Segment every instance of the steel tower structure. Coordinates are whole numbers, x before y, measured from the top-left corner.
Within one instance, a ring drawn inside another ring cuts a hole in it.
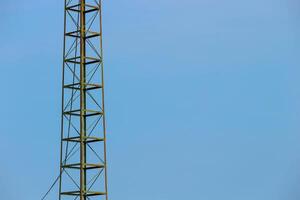
[[[101,0],[65,0],[64,13],[64,39],[63,62],[62,95],[61,134],[61,155],[60,168],[59,191],[59,200],[67,200],[71,199],[86,200],[107,200],[107,176],[106,153],[106,135],[105,122],[104,99],[103,61],[102,44],[102,25]]]

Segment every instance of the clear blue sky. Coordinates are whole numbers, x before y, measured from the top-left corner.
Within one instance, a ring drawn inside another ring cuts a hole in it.
[[[148,0],[120,0],[116,1],[104,1],[104,42],[109,164],[109,191],[111,200],[299,200],[300,196],[300,17],[300,3],[296,0],[254,0],[250,1],[232,0],[223,1],[211,0],[187,0],[183,1],[169,0],[152,1]],[[60,101],[63,16],[63,0],[2,0],[0,17],[1,99],[0,191],[2,200],[39,200],[59,171]],[[49,200],[58,199],[52,196]]]

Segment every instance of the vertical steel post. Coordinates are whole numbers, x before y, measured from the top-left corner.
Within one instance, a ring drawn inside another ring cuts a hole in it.
[[[64,59],[66,48],[66,39],[64,35],[63,39],[63,54],[62,71],[62,88],[61,93],[62,97],[61,102],[61,112],[63,113],[64,112],[64,89],[65,65],[65,57]],[[58,199],[61,200],[61,196],[62,182],[61,176],[63,172],[63,150],[62,152],[63,146],[63,142],[61,139],[60,150],[61,148],[60,155],[60,166],[59,183],[59,195]],[[67,16],[66,12],[67,0],[64,0],[64,34],[66,33],[66,20]],[[64,134],[63,125],[64,121],[63,116],[63,114],[62,114],[61,115],[61,130],[60,128],[61,134],[61,138],[63,138],[63,132]]]
[[[86,27],[85,12],[85,0],[81,0],[80,3],[80,200],[86,200],[86,194],[85,196],[86,188],[86,171],[85,167],[86,163],[86,144],[84,140],[85,140],[86,134],[86,92],[85,88],[86,80],[86,68],[85,64],[86,50],[85,31]]]
[[[104,139],[103,144],[104,142],[103,148],[104,146],[104,157],[105,169],[104,167],[105,173],[105,190],[106,192],[108,188],[107,173],[107,165],[106,167],[107,160],[106,143],[106,128],[105,113],[104,96],[104,71],[103,60],[101,63],[101,71],[102,89],[102,100],[103,118],[102,116],[103,122],[103,131]],[[101,0],[100,1],[99,7],[100,11],[99,10],[100,14],[99,16],[100,20],[100,35],[101,33],[100,40],[100,54],[102,59],[103,57],[103,49],[102,32],[102,4]],[[108,200],[108,195],[106,195],[106,200]]]

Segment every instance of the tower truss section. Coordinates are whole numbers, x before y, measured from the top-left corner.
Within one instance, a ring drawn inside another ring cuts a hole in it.
[[[59,191],[59,200],[108,200],[107,193],[107,174],[106,151],[106,134],[105,121],[104,98],[104,86],[102,40],[102,25],[101,0],[65,0],[64,19],[64,40],[63,63],[62,97],[61,142],[61,153]]]

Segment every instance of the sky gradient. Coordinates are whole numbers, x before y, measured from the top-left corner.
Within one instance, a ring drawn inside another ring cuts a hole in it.
[[[300,55],[300,3],[295,0],[254,0],[250,1],[230,0],[225,1],[209,0],[187,0],[183,1],[165,0],[158,1],[142,0],[103,1],[103,29],[108,139],[109,195],[111,200],[180,200],[184,199],[205,200],[299,200],[300,196]],[[5,0],[1,4],[0,70],[2,87],[0,101],[1,109],[0,182],[1,200],[39,200],[59,172],[61,77],[63,26],[63,0],[44,1],[32,0]],[[48,199],[57,200],[55,190]]]

